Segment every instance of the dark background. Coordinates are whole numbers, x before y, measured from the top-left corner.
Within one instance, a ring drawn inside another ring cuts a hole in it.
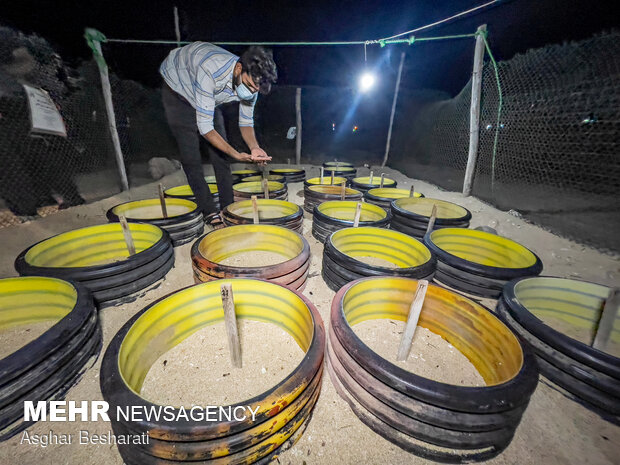
[[[160,1],[154,0],[94,1],[66,0],[62,1],[23,0],[0,2],[0,22],[27,32],[36,32],[49,40],[67,61],[90,58],[90,53],[82,37],[85,26],[97,28],[111,38],[158,39],[174,39],[173,4],[179,7],[182,40],[229,41],[338,41],[375,39],[392,35],[427,24],[481,4],[485,0],[343,1],[284,2],[280,1]],[[425,36],[473,32],[479,24],[488,23],[490,43],[497,58],[504,60],[528,49],[569,40],[578,40],[620,24],[620,17],[611,1],[514,0],[502,2],[486,10],[419,34]],[[369,46],[369,63],[378,64],[381,78],[392,88],[401,48],[408,50],[403,87],[439,89],[454,95],[466,84],[471,73],[473,40],[456,40],[381,48],[377,46]],[[279,47],[274,51],[282,85],[345,86],[355,84],[363,65],[363,46],[343,46],[339,47]],[[167,46],[109,46],[114,53],[108,53],[110,65],[117,74],[153,86],[159,85],[156,67],[169,50]]]

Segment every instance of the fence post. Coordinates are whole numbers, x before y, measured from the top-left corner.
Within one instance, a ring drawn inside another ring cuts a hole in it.
[[[101,40],[105,40],[105,35],[94,29],[86,28],[85,35],[88,45],[93,51],[93,55],[99,69],[109,128],[112,139],[115,154],[121,181],[122,190],[128,190],[129,188],[125,166],[119,138],[117,130],[110,83],[109,79],[108,68],[102,53],[101,46]]]
[[[181,47],[180,40],[181,42],[180,32],[179,19],[178,10],[177,6],[174,6],[173,11],[175,30],[175,35],[177,43],[177,47]]]
[[[296,163],[298,166],[301,162],[301,154],[302,132],[301,104],[301,89],[299,86],[296,90],[296,97],[295,101],[296,113]]]
[[[398,96],[402,73],[405,56],[405,52],[402,52],[395,89],[390,118],[389,128],[387,137],[385,153],[383,161],[380,167],[384,167],[386,165],[389,153],[390,148],[392,131],[395,112],[396,105]]]
[[[477,31],[479,34],[476,38],[475,52],[472,76],[471,104],[470,109],[470,136],[468,158],[464,179],[463,194],[468,197],[471,193],[476,167],[477,157],[478,153],[479,137],[480,103],[481,97],[482,72],[484,53],[484,41],[481,34],[486,33],[486,24],[478,27]]]

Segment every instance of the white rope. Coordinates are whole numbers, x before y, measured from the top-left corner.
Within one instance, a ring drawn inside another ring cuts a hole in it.
[[[388,40],[396,38],[401,36],[410,34],[433,27],[456,18],[463,16],[478,10],[499,2],[500,0],[493,0],[478,6],[466,11],[461,12],[450,17],[409,31],[404,32],[388,37],[379,40]]]

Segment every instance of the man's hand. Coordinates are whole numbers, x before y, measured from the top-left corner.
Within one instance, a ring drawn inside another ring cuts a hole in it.
[[[264,165],[267,161],[271,161],[272,157],[269,157],[265,151],[259,147],[254,147],[256,148],[251,149],[251,157],[252,161],[261,165]]]

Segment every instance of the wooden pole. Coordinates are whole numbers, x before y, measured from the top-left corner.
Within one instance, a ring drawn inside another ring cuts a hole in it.
[[[616,318],[620,311],[620,288],[612,288],[606,301],[599,320],[597,328],[592,345],[593,348],[603,351],[606,349],[614,324]]]
[[[163,186],[160,182],[158,186],[159,197],[160,201],[163,218],[168,218],[167,208],[165,198]]]
[[[482,35],[477,35],[476,40],[472,78],[472,83],[470,113],[470,133],[468,159],[464,178],[463,195],[468,196],[471,194],[476,167],[478,151],[479,137],[479,130],[480,108],[481,95],[482,73],[485,46]],[[478,33],[486,33],[486,25],[480,25],[477,30]]]
[[[174,6],[173,11],[174,18],[175,32],[176,39],[177,43],[177,47],[181,46],[180,42],[181,42],[180,32],[179,19],[178,10],[177,6]]]
[[[221,285],[221,296],[224,313],[227,336],[231,359],[233,366],[237,368],[242,368],[241,350],[236,319],[233,291],[232,290],[232,285],[229,283]]]
[[[355,213],[353,227],[358,227],[359,225],[361,214],[362,203],[360,202],[358,202],[356,207],[356,211]]]
[[[263,185],[264,198],[267,199],[269,199],[269,184],[267,179],[263,179],[262,183]]]
[[[299,86],[296,90],[295,109],[296,107],[296,163],[298,166],[301,162],[301,155],[302,133],[302,127],[301,104],[301,90],[302,90]]]
[[[426,234],[429,234],[433,229],[436,219],[437,213],[437,209],[436,205],[433,205],[430,218],[429,217],[429,222],[427,227]]]
[[[414,197],[415,193],[415,189],[413,184],[410,189],[409,196],[410,197]]]
[[[320,170],[320,184],[322,185],[324,181],[324,167],[321,167]]]
[[[374,172],[372,171],[370,171],[369,178],[369,184],[372,185],[373,183],[374,176]]]
[[[255,224],[259,224],[259,214],[257,200],[257,196],[252,194],[251,198],[253,209],[253,223]]]
[[[385,173],[383,173],[381,174],[380,183],[380,188],[383,188],[384,185]]]
[[[128,251],[130,256],[135,255],[136,252],[134,243],[128,223],[124,215],[119,215],[119,220],[122,230]]]
[[[100,41],[93,41],[94,47],[100,58],[99,60],[95,53],[95,60],[97,63],[99,70],[108,123],[108,127],[111,136],[118,169],[121,181],[121,186],[124,191],[129,189],[127,176],[121,147],[116,125],[116,119],[113,105],[111,87],[109,79],[108,68],[103,57]]]
[[[381,167],[385,166],[387,162],[391,143],[391,139],[395,112],[401,79],[402,72],[405,58],[405,52],[402,52],[398,72],[396,83],[390,118],[389,128],[386,143],[386,147],[383,161]]]
[[[331,180],[330,185],[333,185],[334,183],[334,176],[335,172],[336,171],[332,170],[331,175]]]
[[[344,201],[346,197],[346,181],[342,181],[341,186],[341,201]]]
[[[403,361],[407,359],[411,346],[419,318],[423,305],[429,282],[426,280],[419,280],[415,296],[410,307],[405,329],[402,336],[397,356],[397,361]]]

